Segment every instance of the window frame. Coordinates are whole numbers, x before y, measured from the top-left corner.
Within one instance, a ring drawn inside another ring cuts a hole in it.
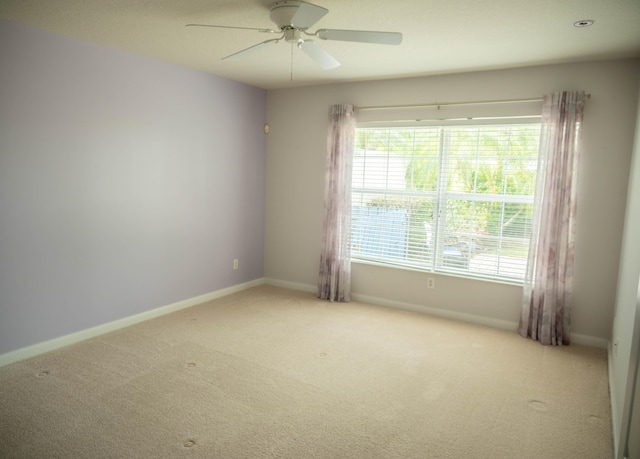
[[[527,204],[533,206],[535,190],[529,195],[514,195],[503,192],[498,194],[483,194],[475,192],[452,191],[447,189],[449,176],[454,173],[448,166],[450,150],[443,139],[451,133],[445,134],[447,130],[468,126],[505,129],[508,125],[529,126],[536,128],[538,132],[536,139],[539,145],[540,117],[534,115],[526,117],[514,117],[508,120],[489,119],[485,120],[462,120],[458,122],[443,121],[439,122],[405,123],[391,122],[359,123],[356,128],[356,143],[359,131],[375,129],[391,130],[404,129],[437,128],[441,134],[438,146],[438,178],[434,190],[391,190],[384,188],[357,187],[352,184],[352,192],[383,197],[390,194],[409,198],[413,197],[433,200],[433,221],[437,223],[433,231],[434,245],[434,253],[425,261],[419,261],[406,259],[394,259],[382,256],[368,256],[362,253],[352,253],[352,262],[361,263],[425,272],[517,285],[523,285],[525,273],[521,276],[509,276],[499,271],[499,265],[505,256],[500,254],[496,258],[496,272],[492,274],[474,271],[470,271],[468,265],[464,270],[444,265],[446,245],[444,239],[449,231],[446,224],[448,203],[456,201],[501,203],[500,236],[485,235],[486,239],[497,239],[500,252],[503,247],[502,242],[511,241],[522,243],[527,239],[504,235],[505,204]],[[524,270],[528,264],[528,254],[524,261]],[[405,241],[405,253],[410,245]],[[537,170],[538,151],[535,158]],[[387,168],[387,181],[389,172]],[[385,153],[389,154],[390,149]]]

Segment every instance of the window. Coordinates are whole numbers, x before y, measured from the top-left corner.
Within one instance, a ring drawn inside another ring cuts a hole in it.
[[[536,178],[540,123],[528,124],[357,128],[352,187],[352,258],[441,272],[519,282],[524,278],[527,262]]]

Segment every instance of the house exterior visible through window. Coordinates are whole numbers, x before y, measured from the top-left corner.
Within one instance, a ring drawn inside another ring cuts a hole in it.
[[[352,197],[352,258],[431,271],[522,283],[526,270],[530,236],[532,229],[533,199],[535,190],[540,129],[540,123],[520,124],[453,126],[379,127],[357,129],[353,168]]]

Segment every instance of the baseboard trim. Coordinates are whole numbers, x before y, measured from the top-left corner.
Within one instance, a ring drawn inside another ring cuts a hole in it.
[[[614,458],[618,458],[619,434],[618,417],[617,412],[616,393],[612,384],[615,381],[613,371],[614,366],[613,361],[613,354],[614,350],[610,341],[607,346],[608,366],[608,371],[609,389],[612,424],[613,443],[614,451]]]
[[[609,343],[607,339],[581,334],[571,333],[571,343],[573,344],[580,345],[602,349],[608,349]]]
[[[356,301],[381,306],[394,308],[408,311],[428,314],[439,317],[471,323],[517,332],[518,323],[497,319],[489,318],[477,315],[445,310],[406,302],[401,302],[384,298],[377,297],[355,293],[352,293],[351,298]],[[577,345],[581,345],[603,349],[607,349],[608,344],[608,340],[587,335],[571,333],[571,342]],[[270,278],[265,278],[265,284],[312,293],[317,291],[317,287],[311,285],[286,281]]]
[[[258,279],[219,290],[157,308],[110,322],[56,338],[22,348],[0,355],[0,367],[48,352],[120,329],[141,322],[200,304],[254,287],[266,283],[262,277]]]
[[[443,318],[482,325],[512,331],[517,331],[517,323],[470,314],[444,310],[436,308],[404,302],[400,302],[382,298],[359,294],[352,294],[352,299],[360,302],[399,309],[414,312],[423,313]]]
[[[497,319],[489,318],[477,315],[444,310],[427,306],[401,302],[358,294],[352,294],[352,298],[357,301],[388,307],[392,307],[414,312],[424,313],[448,319],[477,324],[510,331],[517,332],[518,323]],[[587,335],[571,333],[571,341],[573,344],[604,349],[607,349],[608,340]]]
[[[516,323],[469,314],[454,312],[415,304],[355,293],[351,293],[352,300],[364,303],[381,306],[388,307],[414,312],[424,313],[440,317],[489,326],[514,331],[518,328]],[[269,278],[265,278],[266,284],[289,289],[307,292],[317,292],[317,287],[306,284],[292,282]]]
[[[310,293],[317,292],[317,286],[287,281],[271,278],[260,278],[255,280],[240,284],[181,301],[93,327],[19,349],[0,355],[0,367],[48,352],[147,320],[187,308],[257,286],[265,284]],[[414,312],[423,313],[454,320],[478,324],[511,331],[517,331],[517,324],[513,322],[488,318],[476,315],[444,310],[405,302],[400,302],[383,298],[354,293],[351,298],[355,301]],[[610,344],[606,339],[585,335],[571,333],[572,343],[593,347],[607,349]],[[609,362],[611,359],[611,353],[609,349]],[[608,366],[611,370],[611,361]]]
[[[283,288],[311,293],[317,292],[317,286],[313,286],[306,284],[287,281],[271,278],[264,278],[265,284]]]

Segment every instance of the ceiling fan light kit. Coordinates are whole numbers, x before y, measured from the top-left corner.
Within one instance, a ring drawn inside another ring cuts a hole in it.
[[[288,43],[294,44],[325,70],[339,67],[340,63],[330,54],[311,39],[306,39],[302,36],[314,37],[323,40],[354,42],[377,44],[398,45],[402,42],[402,33],[389,32],[333,29],[319,29],[314,34],[306,31],[315,24],[328,13],[328,9],[302,1],[288,0],[274,3],[270,8],[270,19],[278,26],[278,30],[232,26],[200,24],[187,24],[188,27],[207,27],[252,30],[262,33],[281,33],[280,37],[264,41],[224,57],[223,60],[232,60],[244,57],[270,45],[278,44],[282,40]]]

